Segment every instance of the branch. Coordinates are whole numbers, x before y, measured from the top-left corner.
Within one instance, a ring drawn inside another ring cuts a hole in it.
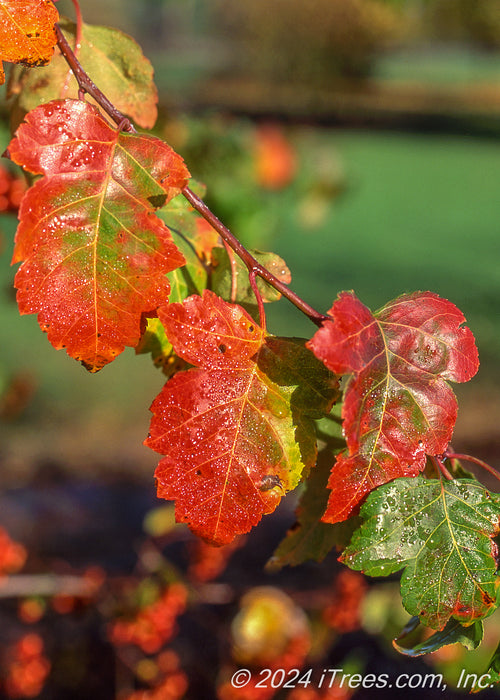
[[[133,133],[137,132],[134,127],[124,114],[119,111],[93,82],[83,68],[71,48],[58,24],[56,24],[55,28],[57,39],[57,43],[61,53],[71,69],[79,86],[81,92],[89,94],[104,110],[121,129]]]
[[[321,314],[308,304],[285,284],[270,272],[255,259],[238,240],[226,226],[219,220],[202,200],[189,188],[185,187],[181,192],[189,202],[218,233],[222,238],[235,252],[241,259],[247,267],[249,271],[263,279],[285,297],[309,318],[316,325],[321,326],[324,321],[329,319],[328,315]]]
[[[181,192],[190,203],[212,226],[222,238],[241,259],[247,267],[250,273],[263,279],[286,298],[301,311],[314,323],[319,326],[330,317],[318,312],[258,262],[246,249],[223,223],[215,216],[204,202],[186,186]],[[124,114],[119,111],[93,82],[83,68],[66,40],[60,27],[55,25],[58,46],[63,56],[74,74],[81,92],[89,94],[104,110],[117,125],[119,129],[134,133],[137,131]]]
[[[96,591],[96,584],[84,576],[47,574],[20,574],[16,575],[9,575],[4,578],[0,579],[0,598],[22,598],[32,596],[52,597],[58,595],[64,595],[82,598],[92,597]]]

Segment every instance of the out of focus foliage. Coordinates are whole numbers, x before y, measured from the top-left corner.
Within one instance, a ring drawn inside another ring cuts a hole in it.
[[[370,73],[376,54],[401,36],[405,22],[404,16],[395,4],[376,0],[310,0],[306,3],[301,0],[254,0],[249,3],[235,3],[230,0],[214,0],[217,10],[218,22],[238,46],[237,54],[241,61],[240,70],[257,78],[263,74],[275,80],[293,81],[299,83],[327,84],[334,77],[364,77]]]
[[[500,3],[496,0],[443,0],[427,0],[422,10],[423,28],[430,38],[466,42],[474,44],[481,48],[494,49],[500,48]]]

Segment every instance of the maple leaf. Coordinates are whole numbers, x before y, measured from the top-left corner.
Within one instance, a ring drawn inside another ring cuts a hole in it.
[[[30,66],[37,66],[44,65],[50,61],[57,40],[54,27],[59,17],[58,11],[50,0],[0,0],[0,84],[3,84],[5,79],[2,61],[21,63]]]
[[[55,348],[66,348],[69,355],[79,360],[91,371],[97,371],[128,346],[136,346],[141,334],[141,316],[152,312],[169,297],[170,286],[166,273],[182,265],[185,260],[173,242],[169,230],[153,211],[178,193],[190,176],[182,160],[169,146],[154,137],[121,133],[110,126],[93,106],[78,100],[62,100],[43,105],[29,113],[7,149],[11,159],[32,173],[45,175],[26,193],[20,208],[13,262],[24,261],[15,277],[20,314],[37,313],[40,325]]]
[[[330,498],[323,520],[333,523],[347,519],[355,510],[367,493],[379,485],[401,476],[415,476],[425,467],[426,455],[442,454],[450,441],[457,414],[457,401],[446,380],[461,382],[469,380],[478,369],[478,355],[471,330],[461,325],[465,320],[463,314],[450,302],[430,292],[402,295],[374,314],[351,293],[342,292],[330,310],[331,320],[326,321],[307,345],[334,373],[354,375],[346,389],[342,413],[347,450],[338,456],[329,480]]]
[[[185,301],[158,308],[158,315],[177,354],[196,368],[181,372],[168,381],[152,405],[153,417],[146,445],[164,455],[156,470],[158,496],[176,500],[176,517],[204,539],[218,545],[230,542],[235,536],[249,531],[263,515],[275,509],[284,493],[297,485],[303,472],[313,465],[316,457],[316,444],[313,419],[327,412],[338,393],[336,380],[299,340],[266,337],[264,332],[240,306],[225,302],[209,290],[205,290],[202,297],[192,296]]]
[[[412,479],[402,478],[380,487],[369,495],[360,513],[365,522],[355,533],[341,560],[350,567],[371,576],[385,576],[404,568],[401,579],[401,593],[404,606],[411,615],[418,616],[423,623],[434,629],[443,630],[451,617],[466,626],[496,610],[499,581],[497,574],[497,564],[493,556],[493,538],[499,533],[500,495],[488,492],[478,481],[465,479],[442,482],[418,476]]]
[[[80,42],[78,48],[78,59],[85,71],[119,111],[132,118],[140,126],[146,129],[154,127],[157,116],[157,91],[153,79],[153,68],[148,59],[144,56],[140,47],[131,37],[113,28],[89,25],[82,22]],[[57,99],[78,97],[79,86],[65,59],[57,50],[49,65],[36,71],[15,67],[10,77],[8,87],[9,96],[15,97],[11,106],[11,127],[17,127],[27,113],[39,105]],[[59,25],[70,45],[75,46],[76,25],[65,18],[61,18]],[[87,95],[87,101],[94,105],[93,99]]]

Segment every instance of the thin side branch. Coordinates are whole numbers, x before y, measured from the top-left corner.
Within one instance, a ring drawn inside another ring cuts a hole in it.
[[[181,192],[189,202],[218,233],[222,238],[242,260],[250,272],[263,279],[286,298],[309,318],[316,325],[321,326],[329,317],[318,312],[263,266],[251,255],[232,233],[213,213],[208,207],[189,187],[185,187]]]
[[[448,459],[455,459],[463,461],[467,461],[476,465],[484,469],[498,480],[500,481],[500,475],[497,470],[482,460],[478,458],[465,454],[456,453],[452,452],[445,452],[443,456]]]
[[[251,269],[248,274],[249,281],[257,303],[259,314],[259,322],[262,329],[266,332],[266,319],[263,299],[258,288],[257,283],[255,270]]]
[[[0,599],[5,598],[21,598],[33,596],[51,597],[59,595],[63,595],[84,598],[92,597],[96,591],[96,584],[83,577],[72,575],[42,574],[18,574],[6,576],[0,580]]]

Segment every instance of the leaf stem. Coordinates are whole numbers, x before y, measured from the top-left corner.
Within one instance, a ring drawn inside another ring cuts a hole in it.
[[[122,130],[132,133],[136,132],[134,127],[124,114],[119,111],[93,82],[83,68],[71,48],[58,24],[56,24],[55,28],[57,39],[57,43],[61,53],[71,69],[81,91],[90,95]]]
[[[479,466],[484,469],[492,475],[497,479],[500,480],[500,475],[497,470],[482,460],[470,455],[452,452],[445,452],[442,456],[448,459],[455,459],[470,462]]]
[[[248,275],[250,284],[253,292],[256,299],[259,312],[259,320],[261,328],[266,332],[266,318],[263,300],[257,285],[256,274],[254,269],[250,269]]]
[[[224,239],[223,243],[227,253],[230,265],[231,273],[231,288],[230,297],[231,303],[235,303],[237,292],[237,264],[234,252],[229,245]]]
[[[330,317],[318,312],[263,266],[253,257],[231,232],[215,215],[208,207],[189,187],[184,187],[182,193],[189,203],[206,219],[222,238],[241,259],[251,273],[263,279],[286,298],[314,323],[319,326]]]

